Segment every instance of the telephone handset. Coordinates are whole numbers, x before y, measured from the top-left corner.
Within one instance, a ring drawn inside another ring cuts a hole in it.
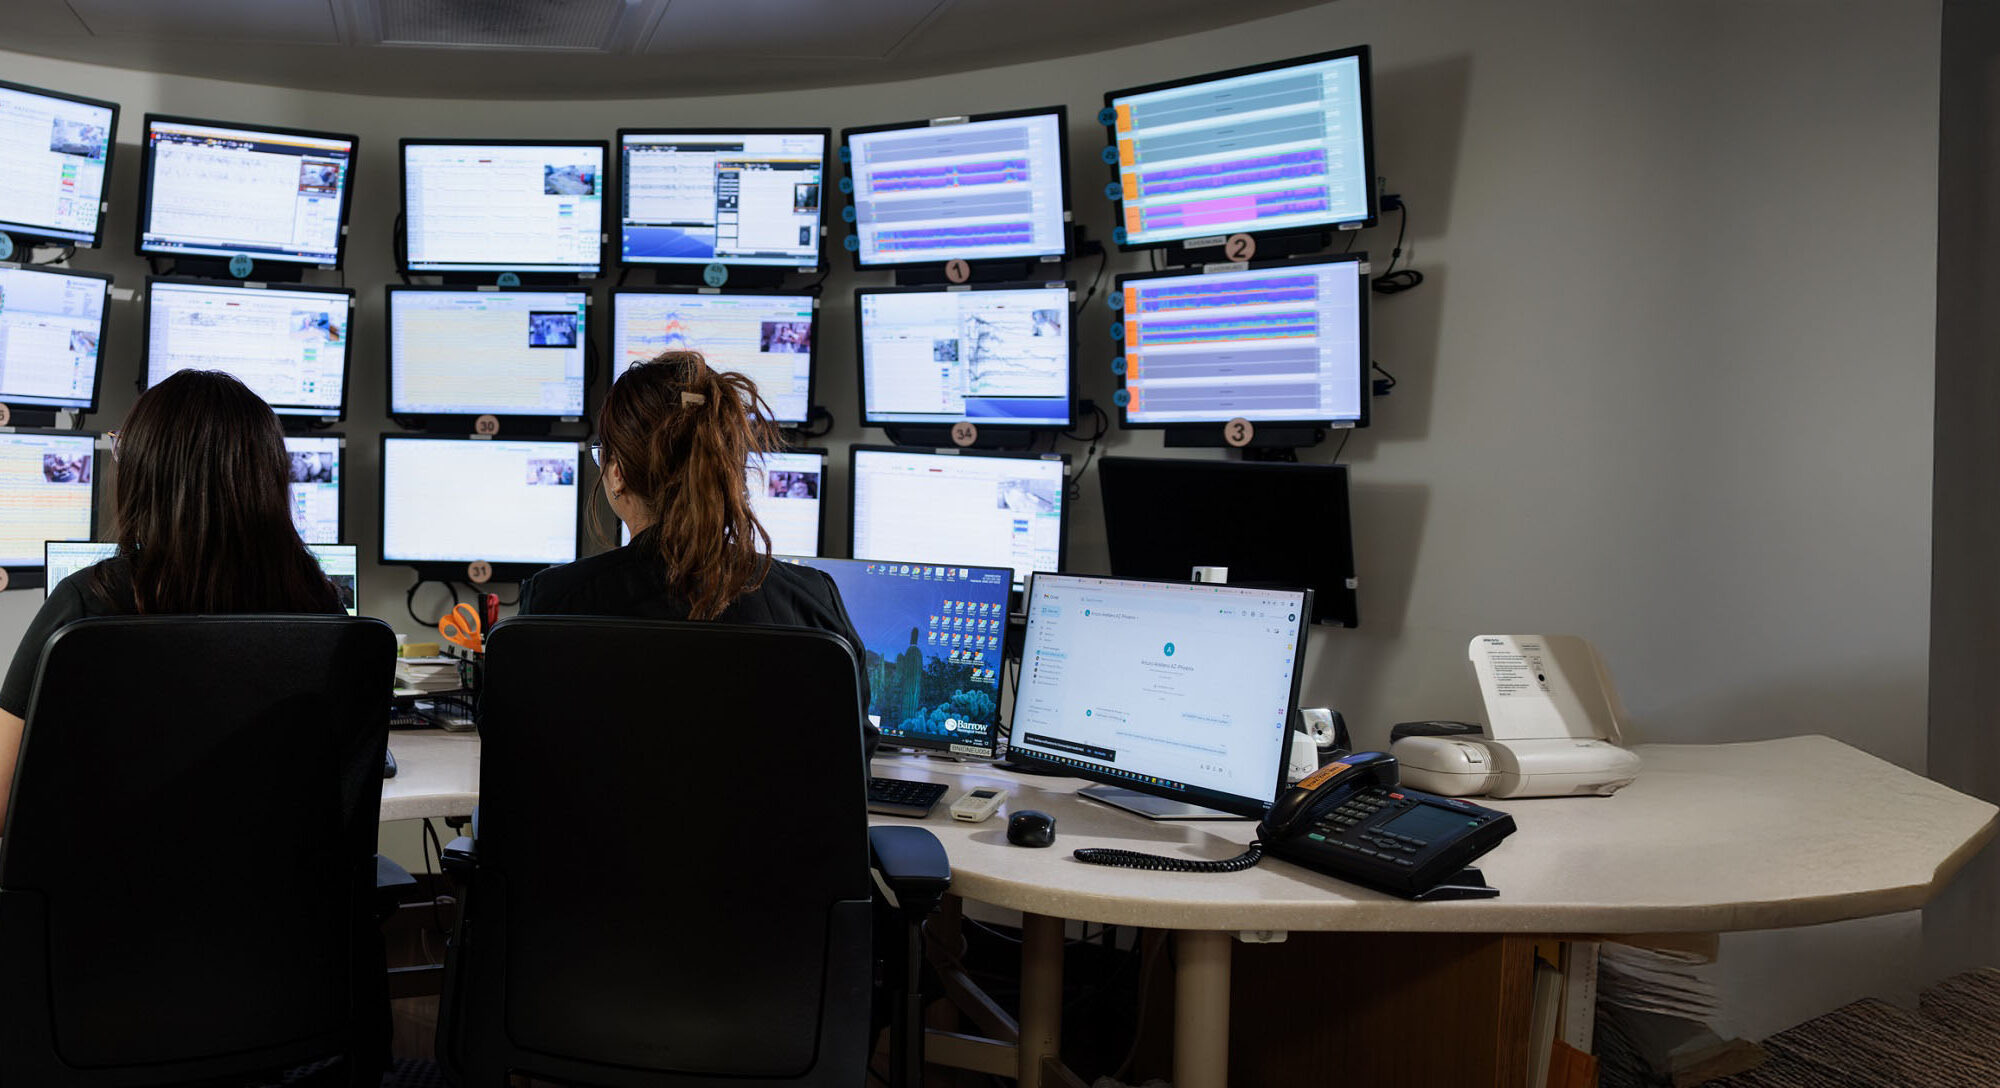
[[[1258,826],[1258,837],[1243,854],[1225,860],[1207,861],[1101,848],[1078,849],[1073,855],[1080,861],[1164,871],[1233,872],[1251,868],[1266,852],[1320,872],[1416,899],[1481,898],[1499,894],[1466,866],[1516,830],[1511,815],[1464,801],[1398,787],[1399,775],[1395,758],[1379,751],[1347,754],[1301,781],[1278,799]]]

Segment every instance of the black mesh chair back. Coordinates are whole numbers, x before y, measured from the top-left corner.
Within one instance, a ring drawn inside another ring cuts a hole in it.
[[[199,1084],[343,1057],[353,1084],[378,1080],[386,1052],[388,1010],[381,941],[375,918],[375,845],[395,642],[389,627],[372,619],[290,616],[89,618],[62,629],[47,643],[37,673],[0,854],[0,1085],[41,1087]]]
[[[487,641],[477,853],[458,934],[449,955],[439,1054],[464,1085],[501,1086],[509,1070],[599,1086],[860,1085],[865,1070],[871,991],[871,891],[858,665],[846,642],[823,632],[786,628],[531,616],[501,622]]]

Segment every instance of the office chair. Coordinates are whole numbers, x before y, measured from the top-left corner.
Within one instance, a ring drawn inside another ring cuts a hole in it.
[[[487,642],[477,840],[459,839],[447,848],[447,866],[468,879],[459,927],[449,947],[438,1037],[439,1059],[457,1084],[498,1088],[511,1071],[605,1088],[861,1086],[871,1050],[875,906],[857,662],[847,643],[825,632],[785,628],[541,616],[502,621]],[[943,851],[925,829],[899,826],[873,838],[874,865],[909,936],[902,949],[888,949],[904,994],[893,1010],[897,1081],[921,1067],[920,1028],[913,990],[915,930],[950,883]]]
[[[343,615],[88,618],[61,629],[45,646],[34,683],[0,858],[0,1086],[100,1088],[241,1080],[338,1056],[332,1071],[349,1085],[378,1084],[386,1058],[389,1004],[377,912],[375,851],[386,723],[385,693],[393,683],[394,636],[382,622]]]

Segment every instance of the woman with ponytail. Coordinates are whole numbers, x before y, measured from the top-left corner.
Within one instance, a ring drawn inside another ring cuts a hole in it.
[[[827,630],[847,640],[859,658],[865,652],[831,578],[811,568],[771,561],[769,536],[751,509],[745,472],[758,456],[781,447],[766,404],[748,377],[712,370],[697,351],[671,351],[629,369],[615,381],[599,414],[598,478],[611,507],[633,537],[626,546],[539,573],[522,585],[519,613],[609,616],[794,626]]]

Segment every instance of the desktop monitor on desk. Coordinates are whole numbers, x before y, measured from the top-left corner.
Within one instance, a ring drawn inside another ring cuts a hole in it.
[[[578,555],[581,508],[580,449],[575,440],[483,438],[392,434],[382,436],[380,563],[414,566],[422,578],[465,581],[469,564],[482,562],[491,565],[493,581],[518,581],[546,567],[573,561]]]
[[[1066,555],[1066,493],[1068,458],[1065,454],[1014,454],[855,445],[850,449],[850,555],[858,559],[903,563],[919,561],[1009,568],[1017,590],[1031,572],[1060,570]]]
[[[0,404],[42,410],[91,412],[97,410],[103,342],[112,277],[106,274],[37,267],[0,267]]]
[[[1084,790],[1085,795],[1156,818],[1261,817],[1284,784],[1290,724],[1298,699],[1311,598],[1308,590],[1255,589],[1231,585],[1036,574],[1027,592],[1026,628],[1010,727],[1009,758],[1031,765],[1059,769],[1120,788]]]
[[[102,239],[102,223],[107,204],[104,195],[113,153],[119,108],[118,104],[7,82],[0,83],[0,163],[8,167],[0,176],[0,230],[21,242],[43,242],[97,249]]]
[[[632,367],[668,351],[689,350],[700,352],[709,366],[719,372],[737,372],[751,379],[767,404],[774,422],[791,427],[807,423],[812,406],[818,299],[809,293],[716,292],[677,288],[618,288],[611,292],[611,375],[614,382]]]
[[[351,135],[147,114],[145,120],[136,250],[139,256],[231,258],[240,255],[267,262],[333,268],[341,266],[347,236],[357,138]]]
[[[155,278],[148,281],[145,304],[146,384],[149,388],[182,369],[219,370],[237,377],[280,415],[336,419],[345,414],[354,291],[346,288],[290,286],[275,287],[177,278]]]
[[[80,571],[117,554],[118,544],[111,541],[50,541],[45,544],[46,575],[45,597],[52,594],[63,580]],[[309,545],[308,548],[338,592],[344,609],[349,616],[358,616],[358,555],[356,546],[335,544]]]
[[[870,426],[948,425],[967,420],[981,427],[1066,429],[1074,426],[1074,325],[1070,308],[1072,284],[1057,282],[1045,284],[962,288],[931,287],[863,288],[854,292],[863,425]]]
[[[471,272],[551,273],[594,277],[602,269],[606,224],[605,176],[607,141],[516,140],[498,141],[406,138],[400,143],[405,233],[401,266],[408,273]]]
[[[620,129],[618,135],[621,169],[618,241],[621,262],[627,265],[705,265],[711,263],[815,269],[821,262],[825,167],[831,130]]]
[[[1011,573],[1006,569],[779,556],[783,561],[818,569],[832,578],[863,645],[856,649],[869,682],[870,702],[867,711],[887,744],[990,758],[997,742],[1000,685]]]
[[[0,432],[0,567],[7,570],[17,588],[29,588],[43,572],[46,541],[88,541],[94,536],[96,499],[100,474],[96,454],[97,435],[83,432]]]
[[[590,327],[590,295],[582,289],[521,287],[500,289],[392,285],[386,289],[390,415],[394,417],[477,416],[576,418],[583,414]]]

